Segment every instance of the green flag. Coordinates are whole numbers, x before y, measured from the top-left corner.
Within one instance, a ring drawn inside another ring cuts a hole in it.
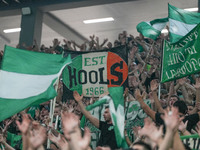
[[[138,29],[136,30],[144,36],[150,38],[154,40],[161,34],[161,32],[165,27],[168,21],[168,18],[160,18],[162,19],[157,19],[150,21],[142,22],[138,24],[136,28]]]
[[[3,62],[2,63],[2,67],[0,71],[0,121],[1,121],[21,111],[30,106],[35,105],[54,98],[57,94],[54,88],[54,84],[60,75],[64,67],[71,62],[70,54],[68,58],[64,58],[60,55],[41,53],[24,50],[13,48],[14,47],[5,46]]]
[[[189,32],[199,23],[200,23],[200,13],[192,12],[177,8],[169,4],[168,5],[168,16],[169,20],[170,42],[174,43],[181,39],[184,36]]]
[[[177,42],[173,44],[170,44],[170,42],[164,41],[163,52],[162,64],[161,81],[162,83],[180,78],[196,73],[200,71],[200,41],[200,24],[199,24],[187,34],[187,35]]]
[[[127,144],[125,140],[124,133],[124,123],[125,119],[124,108],[124,102],[123,91],[123,87],[112,87],[108,89],[111,97],[112,99],[109,103],[109,107],[111,115],[112,121],[112,122],[114,126],[115,135],[117,144],[118,147],[127,148]]]

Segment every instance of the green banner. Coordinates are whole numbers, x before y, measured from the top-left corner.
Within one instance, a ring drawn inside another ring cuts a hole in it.
[[[200,71],[200,35],[199,37],[200,29],[200,24],[199,24],[185,36],[180,40],[174,44],[170,44],[170,42],[166,41],[164,41],[163,52],[162,64],[161,81],[162,83],[177,79],[196,73]]]

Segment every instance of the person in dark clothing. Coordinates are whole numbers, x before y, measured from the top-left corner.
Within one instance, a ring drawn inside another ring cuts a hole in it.
[[[180,100],[176,101],[173,105],[173,107],[177,107],[179,111],[179,116],[182,117],[184,116],[183,122],[186,123],[184,122],[188,121],[187,126],[187,128],[185,128],[189,131],[191,131],[192,128],[197,124],[200,119],[199,118],[199,114],[197,113],[191,115],[185,116],[187,113],[187,106],[184,101],[181,101]],[[159,125],[163,125],[164,123],[163,118],[162,120],[161,115],[164,115],[161,113],[156,113],[155,116],[155,122],[159,124]]]
[[[85,107],[82,102],[83,95],[80,96],[78,92],[76,90],[73,94],[75,99],[80,107],[81,111],[85,116],[93,125],[99,129],[100,129],[101,133],[100,140],[98,142],[97,146],[108,146],[112,149],[116,149],[118,148],[117,145],[114,130],[114,125],[113,127],[110,111],[108,107],[106,107],[103,116],[105,121],[101,121],[91,115],[85,108]]]

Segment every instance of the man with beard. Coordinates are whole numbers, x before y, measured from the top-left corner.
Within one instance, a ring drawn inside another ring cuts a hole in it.
[[[96,118],[89,113],[85,108],[85,107],[82,102],[83,96],[82,94],[81,97],[77,91],[76,90],[73,94],[75,99],[80,107],[81,111],[90,122],[101,131],[101,135],[99,140],[97,146],[108,146],[112,149],[114,149],[118,148],[117,145],[114,130],[114,126],[113,126],[111,117],[109,108],[107,106],[105,109],[103,116],[105,121],[101,121]]]

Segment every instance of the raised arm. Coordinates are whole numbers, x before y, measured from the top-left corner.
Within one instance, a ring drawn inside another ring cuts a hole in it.
[[[85,116],[95,127],[99,128],[99,120],[91,115],[90,112],[85,109],[85,107],[82,102],[83,96],[82,94],[81,97],[77,91],[74,91],[73,95],[75,99],[80,107],[81,111]]]
[[[0,134],[0,143],[1,143],[5,146],[5,150],[16,150],[12,147],[7,143],[5,138],[4,138],[3,134]]]
[[[166,132],[163,142],[160,144],[159,149],[160,150],[167,150],[171,148],[173,145],[173,149],[176,150],[181,150],[179,149],[183,150],[185,149],[183,144],[182,141],[181,141],[179,136],[177,130],[180,120],[179,116],[178,115],[178,109],[176,108],[172,108],[172,111],[165,111],[164,116],[162,117],[165,123],[166,127]]]
[[[155,116],[156,112],[151,109],[148,105],[144,103],[143,98],[144,94],[143,92],[142,96],[139,89],[136,89],[135,93],[135,97],[140,104],[141,108],[145,111],[145,113],[149,116],[155,121]]]
[[[185,86],[186,82],[186,78],[182,78],[178,80],[179,84],[180,84],[182,93],[184,98],[184,100],[187,104],[191,104],[191,101],[189,99],[188,93]]]
[[[156,80],[152,80],[150,84],[153,98],[154,99],[155,105],[159,113],[164,113],[164,109],[162,107],[160,102],[159,101],[157,94],[157,92],[156,92],[158,88],[158,84]]]

